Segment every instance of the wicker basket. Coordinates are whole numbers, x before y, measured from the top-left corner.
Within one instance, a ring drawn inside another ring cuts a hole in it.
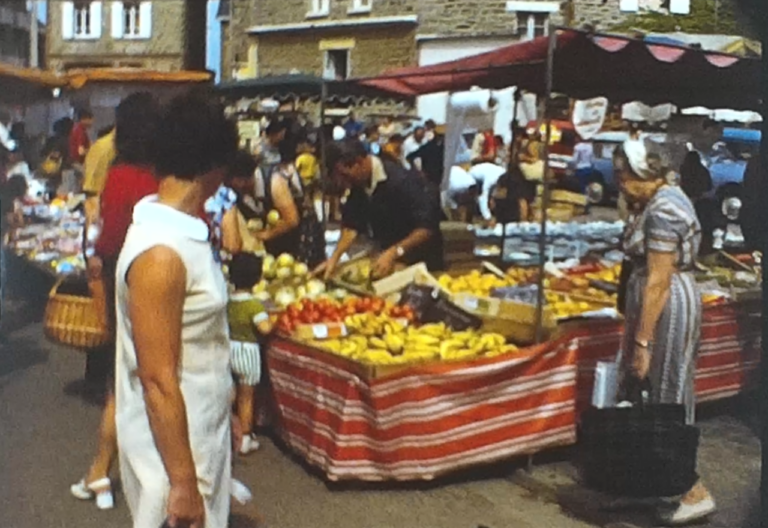
[[[87,351],[107,344],[111,339],[111,334],[108,322],[103,284],[89,284],[93,295],[89,297],[57,293],[63,281],[59,280],[51,290],[45,312],[44,321],[44,328],[46,337],[54,342],[78,348]]]

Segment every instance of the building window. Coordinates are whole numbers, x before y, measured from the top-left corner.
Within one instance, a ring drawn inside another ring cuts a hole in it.
[[[151,37],[152,33],[152,2],[143,0],[112,1],[112,37],[116,39],[146,39]]]
[[[549,13],[517,13],[518,27],[518,31],[521,35],[523,40],[530,40],[542,36],[548,35]]]
[[[350,49],[336,49],[334,50],[325,50],[324,71],[323,78],[330,80],[345,80],[351,75],[350,60]]]
[[[139,36],[141,24],[140,7],[140,1],[131,1],[129,2],[123,2],[123,22],[124,32],[126,36]]]
[[[90,2],[84,1],[79,1],[74,3],[74,27],[75,37],[86,37],[91,34],[91,29],[92,19],[90,6]]]
[[[65,39],[97,39],[101,37],[102,14],[102,2],[98,1],[76,0],[62,2],[62,37]]]
[[[350,7],[348,13],[352,14],[357,13],[370,13],[372,5],[372,0],[350,0]]]
[[[308,17],[327,17],[330,13],[330,0],[310,0],[309,12],[307,14]]]

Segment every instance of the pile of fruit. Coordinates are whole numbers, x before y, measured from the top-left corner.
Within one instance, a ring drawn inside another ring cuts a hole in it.
[[[440,360],[446,361],[463,360],[479,357],[492,357],[517,351],[517,347],[507,344],[504,336],[498,334],[482,333],[471,330],[457,332],[450,329],[443,323],[427,324],[420,326],[406,326],[400,321],[392,319],[385,315],[366,314],[345,318],[345,324],[350,334],[345,338],[312,341],[311,344],[337,355],[349,358],[364,364],[373,365],[408,365]]]
[[[300,299],[315,299],[325,296],[336,298],[344,298],[348,294],[342,290],[338,290],[328,293],[324,281],[310,277],[308,266],[302,262],[297,262],[291,254],[282,254],[277,257],[270,255],[264,257],[262,272],[262,280],[254,286],[252,293],[263,302],[273,301],[279,307],[284,308]]]
[[[283,313],[277,317],[276,328],[280,333],[291,335],[299,324],[344,323],[348,329],[357,328],[366,323],[374,321],[403,321],[407,323],[414,321],[414,314],[410,307],[396,305],[385,302],[382,298],[368,297],[348,297],[342,301],[326,298],[314,300],[308,298],[289,304]],[[383,327],[371,325],[370,331],[383,329]]]
[[[530,281],[535,277],[536,271],[522,268],[510,268],[505,274],[504,279],[492,273],[483,273],[477,270],[472,271],[465,275],[454,277],[445,274],[438,277],[438,283],[443,289],[452,294],[463,293],[467,293],[481,297],[488,297],[494,289],[502,288],[516,285]]]

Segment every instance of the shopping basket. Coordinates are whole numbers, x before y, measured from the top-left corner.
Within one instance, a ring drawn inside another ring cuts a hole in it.
[[[588,487],[613,495],[639,498],[676,496],[688,492],[698,479],[696,472],[697,453],[699,441],[699,429],[685,423],[685,406],[676,404],[648,404],[646,398],[636,398],[632,407],[599,409],[591,408],[583,413],[579,430],[579,441],[581,454],[580,467],[581,478]]]
[[[87,351],[100,347],[110,342],[111,336],[107,314],[107,302],[103,282],[99,280],[89,282],[90,296],[58,292],[65,280],[60,278],[51,290],[44,315],[44,328],[46,337],[52,341]]]

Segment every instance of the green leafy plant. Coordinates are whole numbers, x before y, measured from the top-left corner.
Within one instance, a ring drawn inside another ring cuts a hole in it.
[[[674,32],[678,31],[696,34],[725,34],[736,35],[744,33],[737,20],[732,1],[726,0],[691,0],[691,9],[690,14],[684,15],[671,14],[659,12],[644,13],[631,16],[621,24],[613,27],[611,31],[626,31],[637,30],[659,32]]]

